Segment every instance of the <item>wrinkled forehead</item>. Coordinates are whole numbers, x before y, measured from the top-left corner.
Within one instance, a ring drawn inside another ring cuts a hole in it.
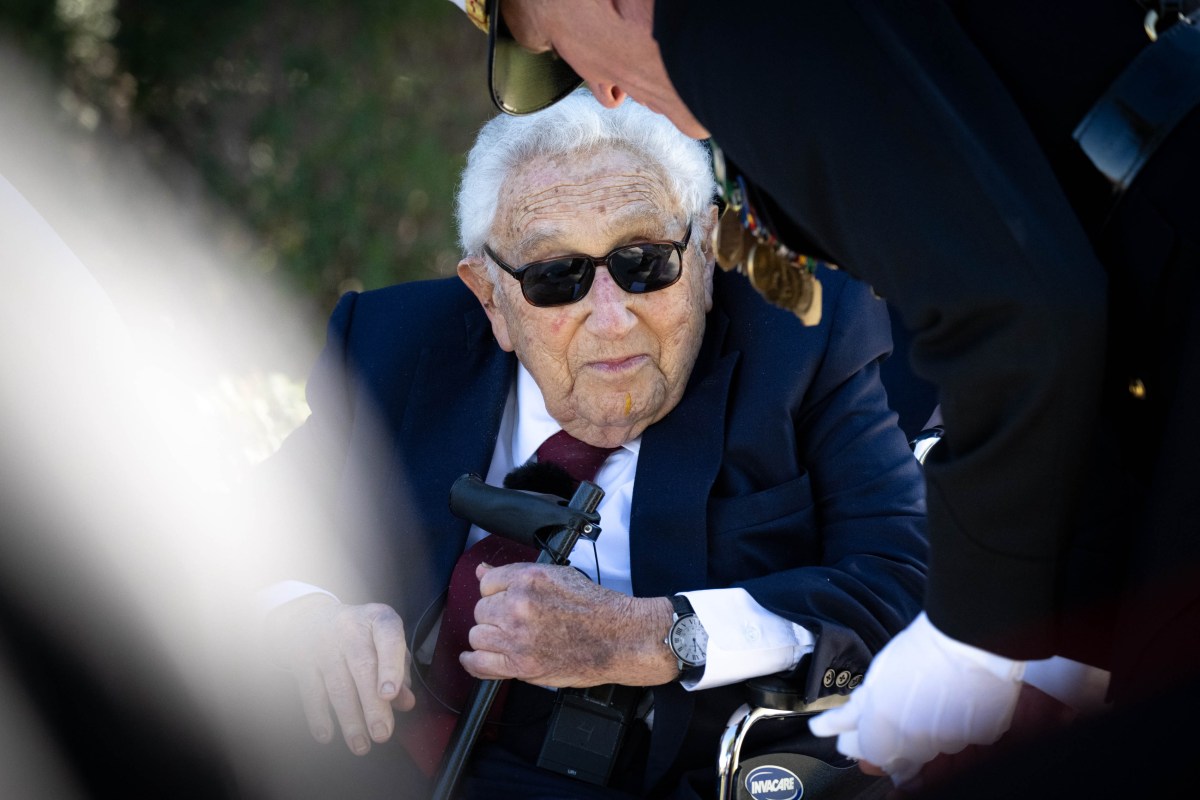
[[[683,232],[674,230],[682,218],[682,206],[666,178],[662,168],[641,155],[622,148],[608,147],[599,150],[579,151],[564,155],[534,157],[514,169],[501,189],[492,235],[511,254],[530,260],[556,252],[594,246],[601,240],[663,239],[676,237]]]

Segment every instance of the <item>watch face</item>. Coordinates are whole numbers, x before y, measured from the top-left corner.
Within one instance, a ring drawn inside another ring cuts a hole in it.
[[[706,659],[706,651],[708,636],[698,617],[694,615],[687,615],[676,620],[671,629],[668,642],[677,658],[689,666],[696,666],[704,663]]]

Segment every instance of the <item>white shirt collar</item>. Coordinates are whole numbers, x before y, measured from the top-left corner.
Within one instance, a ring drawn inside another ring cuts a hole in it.
[[[548,438],[560,430],[561,426],[547,411],[543,394],[530,373],[522,364],[518,361],[517,380],[517,422],[514,428],[511,451],[514,465],[524,464],[534,455],[538,447]],[[639,453],[641,440],[640,436],[622,446],[635,454]]]

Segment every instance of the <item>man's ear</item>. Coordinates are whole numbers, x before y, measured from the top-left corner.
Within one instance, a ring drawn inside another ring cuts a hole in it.
[[[483,260],[476,256],[470,256],[461,260],[457,266],[457,274],[479,301],[490,321],[494,336],[502,349],[511,353],[514,348],[509,336],[507,319],[497,304],[497,289],[490,277]]]
[[[718,208],[714,203],[710,208],[703,230],[703,235],[700,239],[700,248],[704,263],[705,312],[711,311],[713,298],[713,276],[716,263],[712,237],[713,233],[716,229],[718,218]]]

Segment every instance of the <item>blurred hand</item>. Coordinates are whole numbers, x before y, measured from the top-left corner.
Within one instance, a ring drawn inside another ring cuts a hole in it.
[[[521,563],[497,567],[482,565],[477,569],[482,597],[475,609],[476,625],[470,630],[469,641],[473,650],[459,656],[466,671],[485,680],[515,678],[538,685],[560,687],[585,687],[611,683],[645,686],[669,682],[678,676],[676,662],[663,642],[673,618],[668,598],[635,598],[598,586],[572,567]]]
[[[912,781],[924,765],[940,753],[957,753],[971,744],[992,744],[1009,728],[1016,704],[1024,663],[997,656],[957,641],[938,631],[923,613],[877,654],[862,683],[846,704],[811,718],[810,729],[818,736],[838,735],[838,750],[865,763],[865,772],[875,765],[890,775],[897,787]]]
[[[382,604],[346,605],[327,595],[315,594],[295,599],[272,612],[267,619],[267,639],[278,662],[297,677],[305,715],[312,735],[320,742],[331,741],[333,726],[330,707],[336,716],[346,743],[351,751],[361,756],[370,751],[371,741],[386,742],[394,731],[393,709],[410,711],[416,702],[411,689],[410,660],[401,619],[392,608]]]
[[[922,790],[938,785],[965,771],[976,768],[982,763],[1006,752],[1011,746],[1047,735],[1073,722],[1079,714],[1076,710],[1031,685],[1022,683],[1009,729],[995,744],[989,746],[971,745],[954,754],[941,753],[923,766],[917,778],[907,783],[903,789],[898,788],[888,795],[887,800],[903,800]],[[867,774],[882,775],[884,771],[871,763],[859,761],[860,769]]]

